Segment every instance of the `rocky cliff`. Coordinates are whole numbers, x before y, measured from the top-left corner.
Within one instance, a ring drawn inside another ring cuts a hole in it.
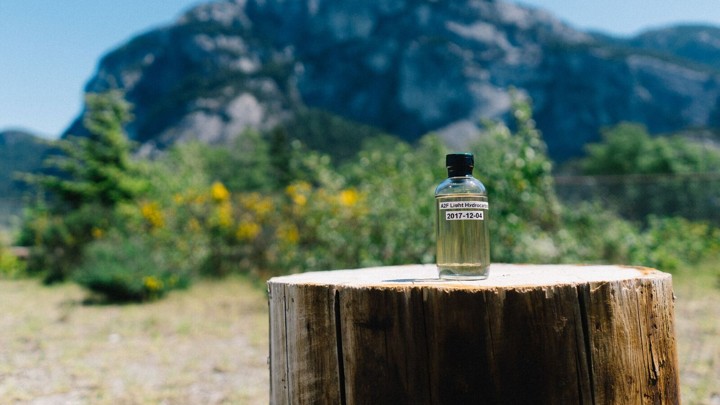
[[[625,120],[643,122],[655,133],[718,125],[720,86],[717,64],[680,46],[667,46],[660,33],[624,41],[576,31],[546,12],[499,1],[463,0],[446,1],[414,0],[227,0],[203,4],[191,10],[171,26],[145,33],[105,56],[85,90],[95,92],[121,87],[135,106],[135,121],[126,130],[148,150],[191,139],[220,144],[239,135],[245,128],[269,129],[306,107],[318,108],[413,140],[430,131],[440,132],[448,142],[460,147],[485,119],[507,119],[511,87],[532,98],[538,125],[543,132],[553,157],[560,160],[580,154],[585,142],[597,140],[599,128]],[[716,30],[689,40],[694,43],[702,40],[718,52],[720,37]],[[83,133],[78,120],[67,132]]]

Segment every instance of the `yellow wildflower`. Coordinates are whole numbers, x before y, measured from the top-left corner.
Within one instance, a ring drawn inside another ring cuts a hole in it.
[[[154,229],[161,228],[165,225],[165,220],[162,212],[158,203],[156,202],[145,202],[141,204],[141,214]]]
[[[293,224],[286,226],[277,229],[276,236],[282,241],[290,244],[294,244],[299,241],[300,237],[298,228]]]
[[[351,188],[351,189],[342,190],[339,196],[339,201],[341,205],[348,207],[354,206],[358,201],[361,195],[355,189]]]
[[[307,202],[307,198],[305,195],[299,194],[297,194],[293,196],[292,195],[292,199],[295,204],[299,206],[305,206]]]
[[[198,194],[191,200],[189,201],[193,204],[198,205],[204,205],[207,200],[206,196],[202,194]]]
[[[255,208],[255,212],[260,216],[263,217],[273,211],[274,207],[272,200],[273,199],[267,198],[263,198],[257,205]]]
[[[239,224],[236,233],[236,239],[243,241],[250,241],[255,239],[261,232],[261,228],[259,224],[255,222],[248,221],[244,221]]]
[[[211,189],[211,196],[214,201],[219,202],[223,202],[228,200],[230,196],[230,193],[224,185],[221,182],[217,181],[212,184]]]
[[[188,227],[190,231],[195,232],[197,232],[201,230],[202,228],[202,226],[198,220],[199,219],[193,218],[191,218],[188,223]]]
[[[260,193],[255,192],[244,195],[241,199],[241,203],[244,208],[257,214],[258,218],[262,220],[264,218],[273,211],[274,207],[272,199],[268,197],[262,196]]]
[[[220,227],[224,228],[228,228],[232,226],[233,220],[232,206],[229,202],[225,202],[217,207],[216,214],[216,222]]]
[[[286,193],[297,206],[303,206],[307,204],[308,196],[312,188],[310,184],[304,181],[300,181],[289,185],[286,188]]]
[[[103,237],[104,233],[104,232],[101,228],[95,227],[93,227],[91,231],[92,237],[95,239],[99,239]]]
[[[153,292],[159,291],[163,288],[164,284],[162,281],[157,278],[153,276],[147,276],[143,278],[143,284],[148,291]]]

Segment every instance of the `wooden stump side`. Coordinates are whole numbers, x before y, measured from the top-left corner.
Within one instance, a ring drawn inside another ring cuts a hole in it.
[[[653,270],[612,266],[529,266],[493,265],[489,280],[474,282],[446,282],[437,280],[434,266],[404,266],[345,271],[306,273],[269,280],[271,404],[337,403],[342,404],[434,404],[465,403],[511,404],[636,404],[679,404],[677,357],[674,333],[674,305],[670,275]]]

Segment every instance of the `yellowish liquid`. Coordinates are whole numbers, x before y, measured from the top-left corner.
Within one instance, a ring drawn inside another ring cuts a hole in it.
[[[460,208],[442,209],[440,204],[450,202],[477,201],[487,202],[487,197],[483,195],[464,194],[437,195],[436,200],[437,263],[440,277],[444,279],[465,280],[487,279],[490,261],[489,248],[489,235],[487,223],[488,209]],[[449,218],[462,218],[460,219],[447,219]]]

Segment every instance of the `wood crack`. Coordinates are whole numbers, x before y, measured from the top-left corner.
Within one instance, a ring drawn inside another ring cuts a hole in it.
[[[285,391],[287,394],[287,404],[291,403],[292,397],[290,375],[291,377],[291,362],[290,356],[291,352],[289,348],[289,342],[286,338],[285,343],[285,357],[286,355],[285,363],[286,369],[284,370],[285,374],[284,382],[285,386]],[[286,335],[288,330],[288,315],[287,292],[287,286],[283,286],[282,290],[283,292],[283,296],[282,301],[284,310],[283,315],[284,328]]]
[[[334,292],[334,306],[335,328],[336,335],[335,339],[337,347],[336,348],[338,368],[338,373],[340,397],[340,405],[346,405],[346,389],[345,376],[342,332],[342,327],[340,301],[340,292],[336,289]]]
[[[420,308],[421,312],[423,333],[426,359],[430,360],[430,345],[431,339],[427,325],[427,310],[426,305],[427,303],[426,290],[414,290],[420,297]],[[432,382],[430,367],[425,367],[426,373],[428,391],[429,403],[434,404],[435,402],[433,395]]]
[[[399,285],[401,279],[416,280],[428,275],[427,265],[308,273],[274,278],[270,282],[271,404],[415,403],[419,404],[454,403],[623,404],[635,401],[673,403],[679,402],[676,344],[674,338],[671,276],[661,272],[639,273],[632,268],[613,266],[522,266],[498,264],[492,277],[482,283],[433,281]]]
[[[595,384],[593,374],[592,346],[590,325],[588,309],[588,303],[586,300],[586,291],[589,286],[578,286],[576,290],[577,292],[578,304],[581,321],[581,326],[582,336],[580,336],[581,342],[584,349],[585,359],[577,359],[580,361],[586,361],[587,375],[589,381],[590,391],[590,398],[588,398],[590,404],[596,404],[595,391]],[[582,384],[582,379],[578,377],[578,385]],[[578,386],[581,394],[583,391],[582,386]],[[580,368],[581,364],[578,364],[578,368]]]

